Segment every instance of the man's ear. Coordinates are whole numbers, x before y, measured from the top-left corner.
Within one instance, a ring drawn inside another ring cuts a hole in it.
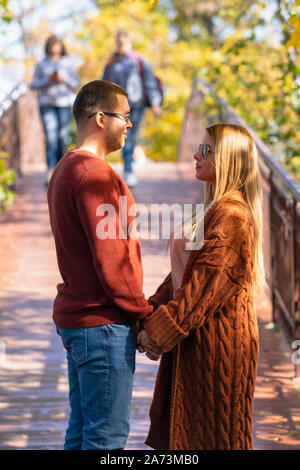
[[[96,119],[95,120],[98,127],[103,128],[104,126],[104,113],[102,112],[98,112],[96,116]]]

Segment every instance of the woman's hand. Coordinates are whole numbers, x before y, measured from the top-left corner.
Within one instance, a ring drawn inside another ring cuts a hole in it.
[[[63,83],[65,82],[64,78],[60,75],[59,76],[58,72],[55,72],[49,76],[49,82],[52,83]]]
[[[145,346],[151,342],[150,338],[146,330],[144,329],[140,331],[137,336],[137,343],[143,347],[145,350]]]
[[[138,348],[139,352],[143,352],[146,351],[146,356],[150,359],[155,361],[159,360],[160,357],[162,353],[158,347],[153,343],[152,343],[150,338],[146,330],[142,330],[138,335],[137,338]]]
[[[159,360],[162,353],[158,347],[153,343],[148,343],[146,347],[145,346],[146,352],[146,356],[150,359],[154,361],[158,361]]]

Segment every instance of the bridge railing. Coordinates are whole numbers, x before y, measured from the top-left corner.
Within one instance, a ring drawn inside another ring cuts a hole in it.
[[[196,79],[187,106],[179,147],[178,161],[191,161],[198,141],[205,130],[205,126],[217,121],[235,123],[246,127],[253,136],[260,155],[260,165],[262,177],[264,199],[263,203],[264,223],[264,253],[265,265],[273,310],[273,321],[280,322],[290,345],[296,340],[300,340],[300,185],[284,168],[272,154],[268,147],[254,132],[241,117],[237,115],[232,107],[221,98],[214,95],[214,91],[210,84],[201,79]],[[20,174],[21,155],[27,155],[25,159],[29,161],[34,160],[34,155],[44,153],[43,136],[35,93],[27,89],[26,85],[20,83],[0,105],[0,149],[11,155],[10,166]],[[204,116],[201,112],[201,105],[207,96],[213,96],[216,104],[211,116]],[[294,366],[296,374],[300,374],[300,364]]]
[[[0,150],[8,154],[9,155],[8,166],[16,170],[17,174],[20,173],[20,158],[21,152],[20,129],[19,100],[20,97],[26,93],[27,87],[24,83],[20,83],[13,88],[11,92],[7,95],[0,105]]]
[[[19,83],[0,104],[0,151],[4,152],[10,155],[8,162],[9,167],[15,169],[18,176],[21,176],[27,163],[37,163],[42,162],[46,169],[45,143],[45,139],[38,105],[37,92],[30,90],[28,86],[24,83]]]
[[[273,155],[268,147],[255,133],[227,102],[215,95],[213,87],[202,79],[196,79],[193,84],[192,92],[186,108],[186,112],[179,147],[178,160],[185,161],[190,160],[195,151],[195,147],[206,126],[216,122],[229,122],[240,125],[248,129],[254,139],[259,152],[263,191],[264,241],[264,256],[266,273],[268,278],[269,293],[272,300],[273,321],[280,323],[290,346],[299,349],[300,345],[300,185],[287,171]],[[202,106],[207,96],[214,97],[216,105],[214,111],[208,116],[203,115]],[[300,375],[300,365],[295,363],[295,374]]]

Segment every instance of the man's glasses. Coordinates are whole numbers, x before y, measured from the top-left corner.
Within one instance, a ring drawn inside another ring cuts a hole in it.
[[[116,117],[122,117],[127,125],[130,120],[130,113],[119,113],[109,112],[105,112],[101,111],[106,115]],[[88,118],[90,118],[96,115],[99,111],[89,115],[88,114]]]
[[[206,158],[209,152],[213,152],[215,150],[211,148],[209,144],[199,144],[198,149],[199,152],[201,152],[204,159]]]

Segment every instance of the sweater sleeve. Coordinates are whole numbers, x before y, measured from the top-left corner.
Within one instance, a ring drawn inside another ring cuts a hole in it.
[[[164,352],[171,350],[175,345],[187,337],[190,331],[201,327],[208,319],[222,308],[230,298],[238,294],[242,287],[246,278],[249,274],[251,262],[251,233],[250,226],[243,215],[235,209],[227,209],[223,210],[217,209],[211,218],[205,234],[203,246],[198,255],[192,269],[192,276],[181,289],[177,296],[166,305],[162,305],[148,318],[144,322],[144,326],[152,340]]]
[[[149,305],[142,291],[141,284],[137,278],[135,272],[134,265],[141,262],[139,258],[139,252],[137,248],[134,261],[130,258],[128,234],[123,238],[119,236],[119,190],[110,171],[102,169],[96,172],[88,172],[79,185],[75,193],[75,200],[81,223],[87,238],[92,255],[94,268],[100,283],[107,297],[129,317],[134,320],[140,320],[152,313],[153,307]],[[108,236],[100,229],[100,224],[106,219],[107,223],[106,227]],[[128,216],[128,222],[133,223]]]
[[[70,65],[66,66],[65,66],[58,70],[58,72],[64,80],[66,85],[72,90],[76,90],[78,88],[79,84],[79,79],[78,74],[76,69]]]
[[[154,309],[158,308],[160,305],[167,304],[170,299],[171,294],[172,290],[172,273],[170,272],[163,282],[161,284],[153,295],[149,297],[148,302],[155,307],[154,308]]]
[[[40,90],[48,86],[49,86],[49,76],[45,73],[44,68],[41,62],[38,62],[35,68],[34,73],[33,80],[31,84],[31,89],[38,90]]]

